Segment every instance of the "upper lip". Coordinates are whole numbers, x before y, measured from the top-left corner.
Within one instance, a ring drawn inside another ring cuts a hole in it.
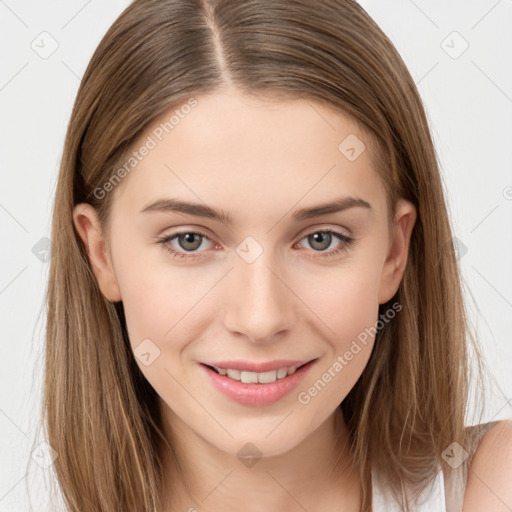
[[[254,372],[259,373],[277,370],[281,368],[298,367],[310,362],[312,360],[273,360],[275,361],[261,362],[257,363],[248,361],[203,361],[202,364],[219,368]]]

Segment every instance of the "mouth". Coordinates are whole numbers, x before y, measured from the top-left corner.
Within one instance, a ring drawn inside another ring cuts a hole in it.
[[[313,361],[313,360],[306,362],[287,366],[283,365],[276,369],[265,371],[256,372],[243,369],[210,365],[202,363],[208,368],[219,375],[225,376],[233,380],[248,384],[269,384],[285,378],[293,374],[298,370]],[[241,365],[233,364],[230,366],[239,366]]]
[[[266,406],[276,403],[292,392],[305,378],[309,370],[316,362],[318,358],[307,361],[276,361],[262,364],[235,362],[215,363],[217,364],[203,363],[199,364],[207,378],[207,382],[211,383],[215,389],[227,398],[246,406]],[[251,371],[246,368],[262,370],[266,371]]]

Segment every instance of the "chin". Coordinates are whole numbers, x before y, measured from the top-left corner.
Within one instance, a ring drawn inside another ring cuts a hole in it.
[[[230,455],[241,459],[248,458],[256,458],[254,459],[275,457],[286,454],[298,445],[305,439],[306,434],[292,433],[283,428],[279,436],[277,432],[279,428],[274,432],[271,433],[260,431],[251,436],[246,433],[237,436],[233,433],[235,439],[227,439],[225,443],[219,444],[217,438],[214,442],[208,441],[220,450]]]

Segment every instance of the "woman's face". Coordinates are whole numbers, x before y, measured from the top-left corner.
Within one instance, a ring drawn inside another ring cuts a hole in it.
[[[161,398],[167,418],[233,456],[249,441],[265,456],[282,454],[300,443],[332,415],[359,378],[372,352],[379,305],[394,297],[406,262],[407,246],[415,215],[412,204],[400,202],[394,233],[388,232],[385,190],[372,167],[365,137],[350,119],[315,102],[303,100],[265,102],[232,92],[218,93],[189,101],[190,108],[173,108],[151,125],[134,145],[136,164],[110,193],[114,195],[105,261],[93,247],[102,247],[97,230],[89,230],[90,253],[102,292],[112,301],[122,300],[131,344],[140,369]],[[91,210],[76,209],[75,221],[80,225]],[[314,361],[286,377],[292,367]],[[219,374],[204,365],[224,366]]]

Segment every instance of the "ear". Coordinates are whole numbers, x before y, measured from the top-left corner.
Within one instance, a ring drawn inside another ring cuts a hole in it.
[[[393,237],[391,242],[391,246],[383,266],[378,300],[379,304],[385,303],[391,299],[397,291],[406,267],[410,239],[417,215],[416,209],[414,205],[408,201],[402,199],[398,201],[395,216]]]
[[[99,287],[102,293],[109,301],[114,302],[121,301],[121,296],[116,277],[113,268],[109,251],[107,249],[96,210],[89,204],[85,203],[81,203],[75,206],[73,213],[73,218],[74,224],[85,246],[93,272],[96,277]]]

